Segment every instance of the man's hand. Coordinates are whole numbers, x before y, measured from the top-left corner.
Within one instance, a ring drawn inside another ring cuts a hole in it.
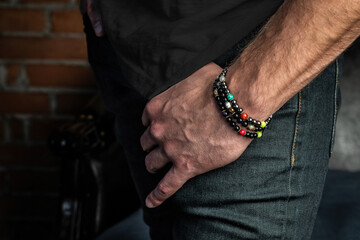
[[[102,25],[102,21],[101,17],[96,0],[81,0],[80,5],[80,9],[82,14],[87,13],[88,15],[94,30],[96,36],[100,37],[104,35],[104,33]]]
[[[154,173],[171,162],[171,168],[157,186],[148,196],[146,200],[147,207],[155,207],[159,205],[181,188],[185,182],[191,178],[209,171],[226,165],[237,159],[244,151],[250,143],[250,139],[238,135],[227,123],[219,111],[212,94],[212,84],[222,69],[214,63],[209,63],[184,80],[176,84],[164,92],[153,98],[145,107],[142,118],[143,124],[148,127],[140,139],[142,148],[149,152],[145,159],[146,168],[149,172]]]

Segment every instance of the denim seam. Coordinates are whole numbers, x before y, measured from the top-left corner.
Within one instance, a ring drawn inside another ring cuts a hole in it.
[[[339,81],[339,66],[338,59],[336,59],[335,62],[335,67],[336,65],[335,72],[335,79],[336,77],[334,92],[334,111],[333,120],[332,133],[331,142],[330,151],[330,155],[332,154],[333,150],[333,149],[335,138],[336,121],[338,108],[337,107],[337,92]]]
[[[296,120],[295,129],[294,135],[290,160],[291,163],[290,168],[288,182],[288,196],[285,203],[285,219],[283,225],[283,232],[282,239],[285,239],[287,223],[288,219],[288,204],[292,193],[291,189],[291,185],[292,171],[294,165],[295,159],[295,149],[298,132],[299,122],[299,120],[302,108],[301,109],[302,103],[302,99],[301,90],[298,95],[298,111],[296,116]]]

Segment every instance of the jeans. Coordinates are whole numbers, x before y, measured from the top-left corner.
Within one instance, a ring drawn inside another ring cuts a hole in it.
[[[176,194],[156,209],[147,209],[144,204],[145,197],[154,188],[168,168],[157,174],[151,174],[146,171],[144,160],[146,154],[141,148],[139,138],[145,130],[141,123],[141,114],[147,101],[128,86],[119,69],[115,54],[106,37],[97,38],[92,30],[88,17],[84,14],[84,22],[90,63],[95,75],[106,106],[111,111],[116,112],[116,133],[118,141],[123,145],[134,182],[143,206],[145,222],[149,225],[152,239],[182,240],[281,239],[310,239],[324,184],[329,160],[334,142],[335,122],[340,103],[339,79],[341,75],[343,60],[341,56],[328,66],[319,76],[292,98],[279,110],[273,116],[273,120],[261,139],[255,139],[237,160],[226,166],[195,177],[187,182]],[[256,30],[214,61],[221,66],[228,62],[256,35]]]

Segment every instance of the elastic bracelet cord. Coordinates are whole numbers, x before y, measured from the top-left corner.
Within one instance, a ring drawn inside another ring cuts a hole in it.
[[[270,122],[273,116],[271,116],[264,121],[259,121],[251,117],[239,107],[236,101],[226,85],[225,78],[227,71],[227,66],[222,72],[216,79],[213,85],[213,94],[222,114],[233,129],[241,135],[246,137],[253,138],[258,138],[262,137],[263,132]],[[242,128],[236,123],[241,124]]]

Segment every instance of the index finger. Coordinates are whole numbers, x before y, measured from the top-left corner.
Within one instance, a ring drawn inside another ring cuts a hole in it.
[[[152,208],[156,207],[160,205],[167,199],[170,197],[180,189],[185,183],[190,178],[185,175],[186,174],[181,173],[177,170],[175,166],[172,166],[171,168],[166,174],[163,178],[158,184],[156,188],[147,196],[146,201],[146,205],[148,208]]]

